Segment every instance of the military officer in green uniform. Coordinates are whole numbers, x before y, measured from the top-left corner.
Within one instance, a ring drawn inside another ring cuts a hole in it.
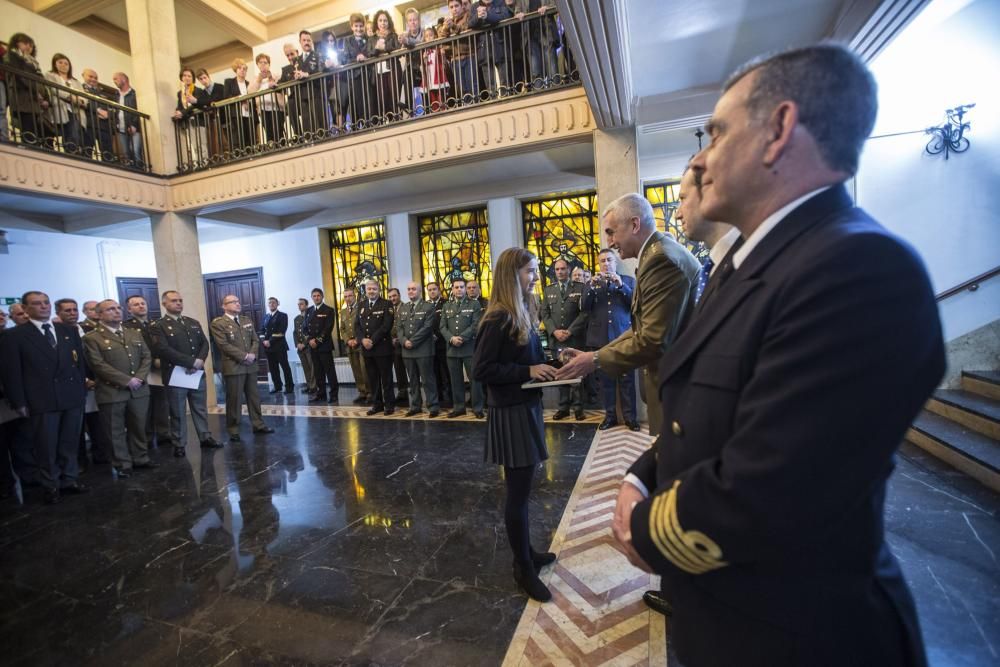
[[[583,284],[571,281],[568,261],[559,258],[553,265],[557,281],[544,288],[541,318],[547,334],[549,351],[556,356],[561,349],[572,348],[581,349],[585,342],[588,312],[581,309],[581,303],[585,288]],[[578,421],[585,418],[582,396],[582,383],[571,387],[564,385],[559,387],[559,401],[558,410],[552,419],[561,420],[569,416],[572,408]]]
[[[358,311],[357,293],[353,287],[345,287],[343,294],[345,306],[340,310],[338,324],[339,337],[347,346],[348,357],[357,388],[358,395],[353,402],[360,405],[367,404],[370,400],[370,393],[361,344],[355,336],[355,328]]]
[[[308,338],[305,333],[304,326],[309,306],[309,302],[304,298],[298,298],[298,307],[300,314],[293,319],[293,338],[306,381],[307,389],[307,393],[312,394],[316,392],[316,386],[313,368],[310,348],[308,346]]]
[[[262,418],[260,399],[257,384],[257,354],[259,342],[252,319],[240,315],[241,309],[239,298],[234,295],[226,295],[221,303],[225,314],[214,319],[210,325],[212,337],[221,354],[223,376],[225,381],[226,403],[226,422],[230,441],[240,442],[239,428],[244,394],[254,433],[274,433],[273,429],[267,426]]]
[[[478,301],[468,298],[466,294],[466,281],[461,278],[454,278],[452,282],[452,297],[444,307],[441,319],[441,333],[447,345],[447,361],[452,388],[453,408],[447,417],[452,418],[466,414],[463,368],[470,381],[474,416],[484,418],[484,398],[481,384],[473,379],[472,361],[475,335],[483,311]]]
[[[169,427],[174,446],[174,456],[180,458],[186,456],[187,428],[186,406],[190,407],[193,422],[202,448],[218,448],[223,446],[212,436],[207,419],[207,405],[206,376],[202,375],[197,389],[171,386],[170,381],[174,374],[192,374],[197,371],[204,371],[206,359],[209,353],[209,344],[201,324],[195,319],[183,315],[183,298],[179,292],[170,290],[163,293],[161,301],[164,315],[150,324],[149,331],[154,355],[161,360],[164,385],[169,401]]]
[[[108,299],[100,302],[96,308],[100,324],[83,338],[84,352],[96,382],[95,393],[106,435],[112,444],[112,462],[119,477],[130,477],[133,468],[154,468],[158,465],[149,459],[146,426],[150,393],[146,380],[152,365],[152,355],[139,330],[122,327],[122,308],[116,301]]]
[[[133,295],[127,298],[125,306],[129,316],[123,321],[122,326],[140,331],[147,347],[153,355],[153,359],[151,371],[160,374],[162,384],[149,384],[150,396],[149,414],[147,415],[146,428],[147,441],[151,444],[155,441],[156,446],[171,444],[169,424],[169,413],[168,398],[165,385],[166,381],[162,374],[160,360],[153,350],[149,329],[151,322],[148,318],[148,305],[143,296]],[[178,444],[173,442],[174,447]]]
[[[399,342],[409,381],[409,409],[405,416],[413,416],[421,412],[421,385],[425,395],[430,418],[438,416],[440,410],[437,385],[434,373],[434,332],[435,310],[434,305],[423,299],[422,285],[411,281],[407,288],[409,303],[400,304],[395,321],[396,337]]]

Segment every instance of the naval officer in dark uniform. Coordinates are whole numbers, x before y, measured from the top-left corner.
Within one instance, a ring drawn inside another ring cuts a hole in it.
[[[179,292],[171,290],[163,293],[161,302],[164,315],[150,325],[150,335],[155,354],[161,361],[161,367],[170,407],[170,431],[174,446],[174,457],[184,457],[186,453],[187,435],[187,419],[185,408],[189,406],[196,432],[202,448],[218,448],[223,446],[212,435],[207,420],[207,409],[206,374],[202,375],[197,389],[170,386],[170,378],[176,373],[190,373],[205,369],[205,362],[210,351],[209,343],[201,324],[195,319],[183,315],[183,298]]]
[[[288,345],[286,339],[288,324],[288,319],[286,314],[278,310],[279,302],[277,298],[271,296],[268,300],[269,312],[265,315],[260,336],[262,346],[266,349],[266,353],[269,370],[273,386],[271,393],[278,393],[283,391],[287,394],[294,394],[294,383],[290,366],[288,360]],[[279,372],[284,373],[284,384]]]
[[[326,402],[328,398],[330,404],[337,404],[339,400],[339,384],[336,374],[333,356],[334,347],[333,336],[335,320],[335,311],[324,302],[324,293],[320,288],[314,288],[311,293],[314,306],[307,313],[304,328],[308,346],[312,353],[313,370],[317,391],[309,402]],[[327,395],[327,384],[329,384],[329,397]]]
[[[370,280],[365,284],[366,298],[361,301],[356,323],[355,337],[361,342],[372,399],[372,406],[366,414],[373,415],[383,410],[386,415],[393,415],[395,407],[392,376],[393,362],[392,330],[394,321],[392,304],[386,299],[379,296],[380,287],[377,281]]]

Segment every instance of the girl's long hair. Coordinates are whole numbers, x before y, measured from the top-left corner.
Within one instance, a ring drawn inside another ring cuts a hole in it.
[[[534,254],[524,248],[508,248],[501,253],[493,272],[493,287],[487,310],[480,323],[480,327],[488,320],[499,320],[519,345],[527,344],[531,331],[537,326],[537,306],[533,294],[524,295],[520,284],[519,271],[535,258]]]

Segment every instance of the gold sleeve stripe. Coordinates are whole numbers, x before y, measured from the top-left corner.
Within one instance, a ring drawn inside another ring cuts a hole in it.
[[[693,574],[700,574],[729,565],[722,558],[721,548],[710,538],[700,531],[686,531],[681,527],[677,514],[677,500],[680,481],[676,481],[668,493],[654,498],[650,513],[649,521],[650,533],[656,547],[671,563],[686,572]]]

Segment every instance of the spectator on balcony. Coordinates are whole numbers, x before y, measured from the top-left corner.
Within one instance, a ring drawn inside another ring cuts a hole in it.
[[[335,59],[321,56],[315,49],[312,34],[307,30],[301,30],[299,36],[302,52],[298,59],[298,66],[293,75],[293,79],[300,82],[297,87],[298,107],[301,119],[303,133],[311,133],[311,139],[321,138],[318,133],[330,127],[325,81],[319,77],[325,72],[332,70],[336,64]]]
[[[454,84],[452,91],[456,104],[471,103],[478,97],[478,77],[476,64],[472,55],[472,35],[456,40],[445,49],[449,56],[451,68],[451,80]],[[448,6],[450,14],[439,28],[438,33],[440,38],[454,37],[470,31],[470,14],[461,0],[449,0]]]
[[[265,141],[277,143],[285,139],[285,115],[284,111],[285,105],[284,94],[278,91],[256,98],[257,113],[262,120],[262,125],[265,135]],[[270,59],[267,54],[261,53],[254,59],[258,69],[258,74],[250,83],[249,89],[251,93],[273,89],[279,83],[270,69]]]
[[[333,127],[342,128],[348,113],[347,102],[350,92],[349,75],[343,72],[329,78],[327,84],[328,98],[332,117]],[[343,66],[345,62],[344,54],[337,43],[336,37],[333,32],[327,30],[322,33],[319,49],[322,56],[334,62],[335,69]]]
[[[450,84],[448,80],[448,62],[445,52],[445,47],[440,45],[422,49],[422,57],[423,69],[422,76],[424,96],[424,113],[436,112],[445,108],[449,94]],[[424,41],[430,42],[438,38],[436,29],[432,27],[427,27],[424,32]]]
[[[298,69],[299,63],[299,53],[293,44],[287,43],[283,45],[283,51],[289,63],[281,68],[281,76],[278,83],[281,84],[296,80],[295,73]],[[287,90],[286,109],[290,124],[291,132],[296,136],[301,135],[301,127],[298,109],[298,101],[294,87]]]
[[[207,128],[209,151],[210,158],[223,154],[229,150],[229,145],[223,129],[223,121],[219,112],[207,113]],[[197,80],[201,85],[207,99],[207,107],[211,108],[225,99],[224,85],[214,83],[206,68],[199,68],[196,73]]]
[[[90,155],[97,146],[103,161],[114,161],[114,146],[109,107],[101,101],[89,100],[86,112],[86,130],[84,134],[85,151]],[[97,72],[90,68],[83,70],[83,87],[84,91],[106,101],[107,96],[99,81]]]
[[[425,36],[425,31],[421,31],[420,14],[416,8],[409,8],[405,14],[406,30],[398,36],[401,48],[410,50],[404,61],[406,70],[402,72],[402,82],[404,90],[405,108],[409,114],[413,115],[416,108],[415,91],[422,86],[422,64],[421,53],[416,47],[423,43]],[[436,39],[436,35],[430,39]],[[427,105],[426,100],[422,104]]]
[[[49,118],[62,140],[63,150],[68,153],[80,153],[83,146],[83,131],[86,117],[82,110],[88,105],[85,98],[63,90],[52,90],[51,105],[49,109]],[[52,59],[52,69],[45,74],[46,79],[58,85],[83,92],[81,82],[73,76],[72,65],[68,57],[57,52]]]
[[[509,80],[507,57],[507,44],[503,30],[487,30],[512,17],[513,12],[504,0],[478,0],[473,6],[473,11],[469,19],[470,27],[489,31],[478,35],[476,44],[477,62],[482,82],[486,90],[482,91],[483,97],[506,94]]]
[[[117,131],[119,147],[127,161],[128,165],[140,169],[144,169],[143,138],[141,128],[140,116],[136,113],[129,113],[119,109],[115,115],[113,124]],[[136,92],[130,85],[129,77],[124,72],[115,72],[112,77],[118,92],[118,105],[137,110],[137,103]]]
[[[399,102],[399,92],[401,85],[401,73],[397,57],[380,60],[375,66],[373,70],[375,107],[379,123],[387,123],[396,120]],[[390,14],[385,9],[376,11],[374,19],[376,33],[368,43],[370,58],[380,58],[401,49]]]
[[[225,104],[223,108],[230,146],[235,150],[245,151],[257,143],[256,120],[254,111],[251,101],[245,100],[237,103]],[[242,58],[237,58],[230,64],[235,76],[225,79],[224,84],[225,99],[231,99],[246,96],[250,91],[250,83],[246,78],[248,66]]]
[[[209,104],[206,93],[194,85],[194,70],[184,66],[179,73],[180,87],[177,93],[177,104],[173,116],[179,142],[178,167],[181,171],[193,169],[206,163],[208,156],[208,146],[205,116],[202,112]]]
[[[9,129],[7,117],[7,93],[5,72],[0,71],[0,141],[9,141]],[[4,57],[8,50],[0,43],[0,62],[5,62]]]
[[[367,67],[355,67],[349,71],[350,89],[348,105],[352,128],[365,127],[369,122],[369,116],[372,108],[371,99],[370,81]],[[365,33],[365,19],[363,15],[356,13],[351,15],[350,20],[352,36],[345,40],[343,48],[345,66],[353,65],[363,62],[368,58],[370,38]]]
[[[49,101],[42,84],[29,78],[31,76],[42,78],[43,74],[35,57],[36,47],[34,40],[24,33],[15,33],[9,40],[10,50],[4,55],[4,65],[28,76],[8,74],[7,84],[8,100],[13,124],[20,132],[20,142],[42,146],[46,136],[44,113],[49,107]]]
[[[530,86],[535,89],[549,86],[559,75],[556,54],[560,39],[555,17],[555,8],[552,0],[514,0],[514,17],[522,21],[527,14],[537,13],[539,18],[531,20],[526,30],[522,31],[522,43],[520,48],[527,51],[529,59]]]

